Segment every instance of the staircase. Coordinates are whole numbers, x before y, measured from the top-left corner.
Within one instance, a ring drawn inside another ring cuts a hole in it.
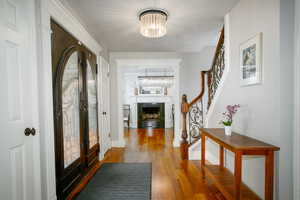
[[[181,109],[182,115],[182,141],[180,146],[182,159],[189,159],[189,149],[201,142],[200,141],[201,135],[200,129],[204,126],[205,119],[205,115],[209,109],[211,105],[215,95],[220,83],[224,70],[225,66],[224,57],[224,28],[223,28],[220,35],[215,54],[213,60],[211,69],[208,71],[201,71],[201,91],[199,95],[190,102],[188,102],[188,97],[184,94],[182,97]]]

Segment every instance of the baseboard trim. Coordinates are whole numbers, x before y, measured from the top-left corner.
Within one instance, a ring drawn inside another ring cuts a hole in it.
[[[180,147],[180,141],[176,139],[174,139],[173,143],[173,147]]]
[[[218,164],[218,160],[216,156],[215,156],[211,153],[208,151],[206,151],[206,160],[210,162],[208,163],[214,164]],[[201,151],[199,150],[197,151],[189,152],[189,160],[201,160]]]
[[[49,199],[52,200],[57,200],[57,198],[56,194],[52,194],[54,195],[51,195]]]
[[[123,140],[113,140],[112,143],[112,147],[120,147],[118,148],[122,147],[125,147],[125,141]]]
[[[210,152],[208,150],[206,153],[206,161],[207,159],[210,163],[214,164],[218,164],[218,160],[216,156]]]
[[[189,160],[201,160],[201,140],[198,141],[193,145],[189,148]],[[212,164],[216,164],[220,163],[218,161],[218,157],[210,151],[207,148],[206,153],[206,160],[210,162]]]

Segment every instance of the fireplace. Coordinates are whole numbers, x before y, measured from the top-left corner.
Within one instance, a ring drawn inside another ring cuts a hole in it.
[[[165,107],[164,103],[138,103],[138,128],[164,128],[165,126]]]

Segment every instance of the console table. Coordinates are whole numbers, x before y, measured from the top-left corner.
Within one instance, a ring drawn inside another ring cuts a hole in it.
[[[248,200],[261,199],[242,182],[242,155],[260,155],[265,156],[265,200],[273,200],[273,187],[274,165],[274,151],[278,151],[280,148],[263,142],[243,135],[238,134],[233,132],[231,136],[226,136],[224,130],[225,129],[207,129],[203,128],[201,131],[201,136],[202,140],[201,145],[201,167],[204,174],[209,176],[212,179],[216,186],[225,197],[226,199],[233,200]],[[205,142],[206,138],[208,138],[219,144],[219,165],[209,165],[205,163]],[[235,154],[234,174],[224,167],[224,148],[225,148],[231,151]]]

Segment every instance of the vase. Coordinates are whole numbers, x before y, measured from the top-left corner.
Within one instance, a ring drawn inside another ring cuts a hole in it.
[[[231,136],[232,131],[232,127],[230,126],[225,126],[225,135],[230,136]]]

